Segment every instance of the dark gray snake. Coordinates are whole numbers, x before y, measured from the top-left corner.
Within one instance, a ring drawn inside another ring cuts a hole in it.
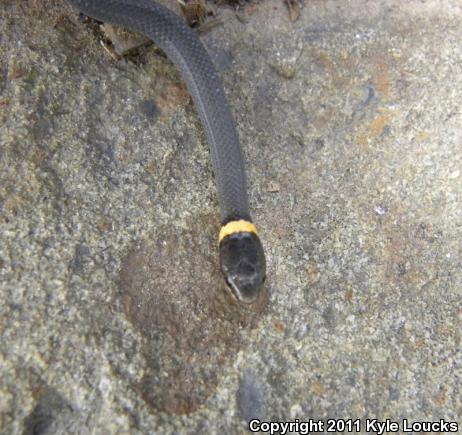
[[[195,32],[178,16],[167,8],[149,0],[68,0],[81,12],[100,21],[111,23],[144,34],[163,50],[179,71],[189,90],[207,135],[216,181],[223,225],[219,236],[220,264],[227,283],[235,296],[241,301],[250,302],[254,301],[258,295],[266,277],[266,266],[264,252],[255,228],[251,221],[247,195],[245,170],[239,141],[232,116],[229,109],[221,82],[207,52]]]

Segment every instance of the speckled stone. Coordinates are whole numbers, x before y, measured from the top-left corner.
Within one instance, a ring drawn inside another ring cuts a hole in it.
[[[246,420],[255,417],[268,420],[359,418],[462,421],[462,106],[462,7],[459,1],[307,1],[298,20],[291,23],[284,2],[269,0],[246,7],[238,20],[232,10],[219,9],[224,23],[201,36],[218,65],[238,127],[248,168],[251,207],[268,256],[267,292],[255,306],[241,307],[227,293],[218,271],[216,242],[219,214],[207,144],[190,98],[175,69],[153,46],[143,47],[136,60],[118,61],[106,54],[91,28],[62,0],[2,0],[0,20],[0,429],[5,434],[104,433],[113,434],[246,433]]]

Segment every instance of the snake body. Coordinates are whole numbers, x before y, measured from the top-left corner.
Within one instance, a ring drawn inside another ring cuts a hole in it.
[[[100,21],[111,23],[144,34],[162,49],[179,71],[188,88],[207,135],[216,182],[223,226],[220,235],[220,264],[227,283],[237,298],[245,302],[252,302],[258,296],[266,274],[265,256],[254,226],[251,222],[247,193],[245,169],[240,145],[233,118],[229,109],[221,81],[206,50],[195,32],[178,16],[167,8],[150,0],[69,0],[71,4],[83,13]]]

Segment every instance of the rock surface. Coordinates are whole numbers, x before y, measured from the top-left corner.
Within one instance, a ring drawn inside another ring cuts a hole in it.
[[[241,307],[227,294],[218,271],[216,245],[219,215],[206,141],[190,98],[174,68],[151,44],[125,62],[109,57],[98,43],[98,26],[82,22],[74,10],[59,0],[3,0],[0,15],[0,425],[2,433],[23,434],[86,433],[246,433],[248,418],[271,420],[358,418],[462,421],[462,205],[462,8],[459,1],[307,1],[298,20],[292,23],[282,1],[270,0],[248,6],[238,17],[229,9],[219,9],[224,23],[201,36],[221,74],[238,127],[248,167],[251,205],[268,258],[267,294],[253,307]]]

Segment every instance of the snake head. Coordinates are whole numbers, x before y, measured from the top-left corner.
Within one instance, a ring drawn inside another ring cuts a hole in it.
[[[220,265],[228,286],[237,299],[246,303],[252,303],[257,299],[266,277],[266,263],[263,248],[259,238],[254,232],[241,232],[240,231],[229,235],[222,239],[219,246],[220,256]]]

